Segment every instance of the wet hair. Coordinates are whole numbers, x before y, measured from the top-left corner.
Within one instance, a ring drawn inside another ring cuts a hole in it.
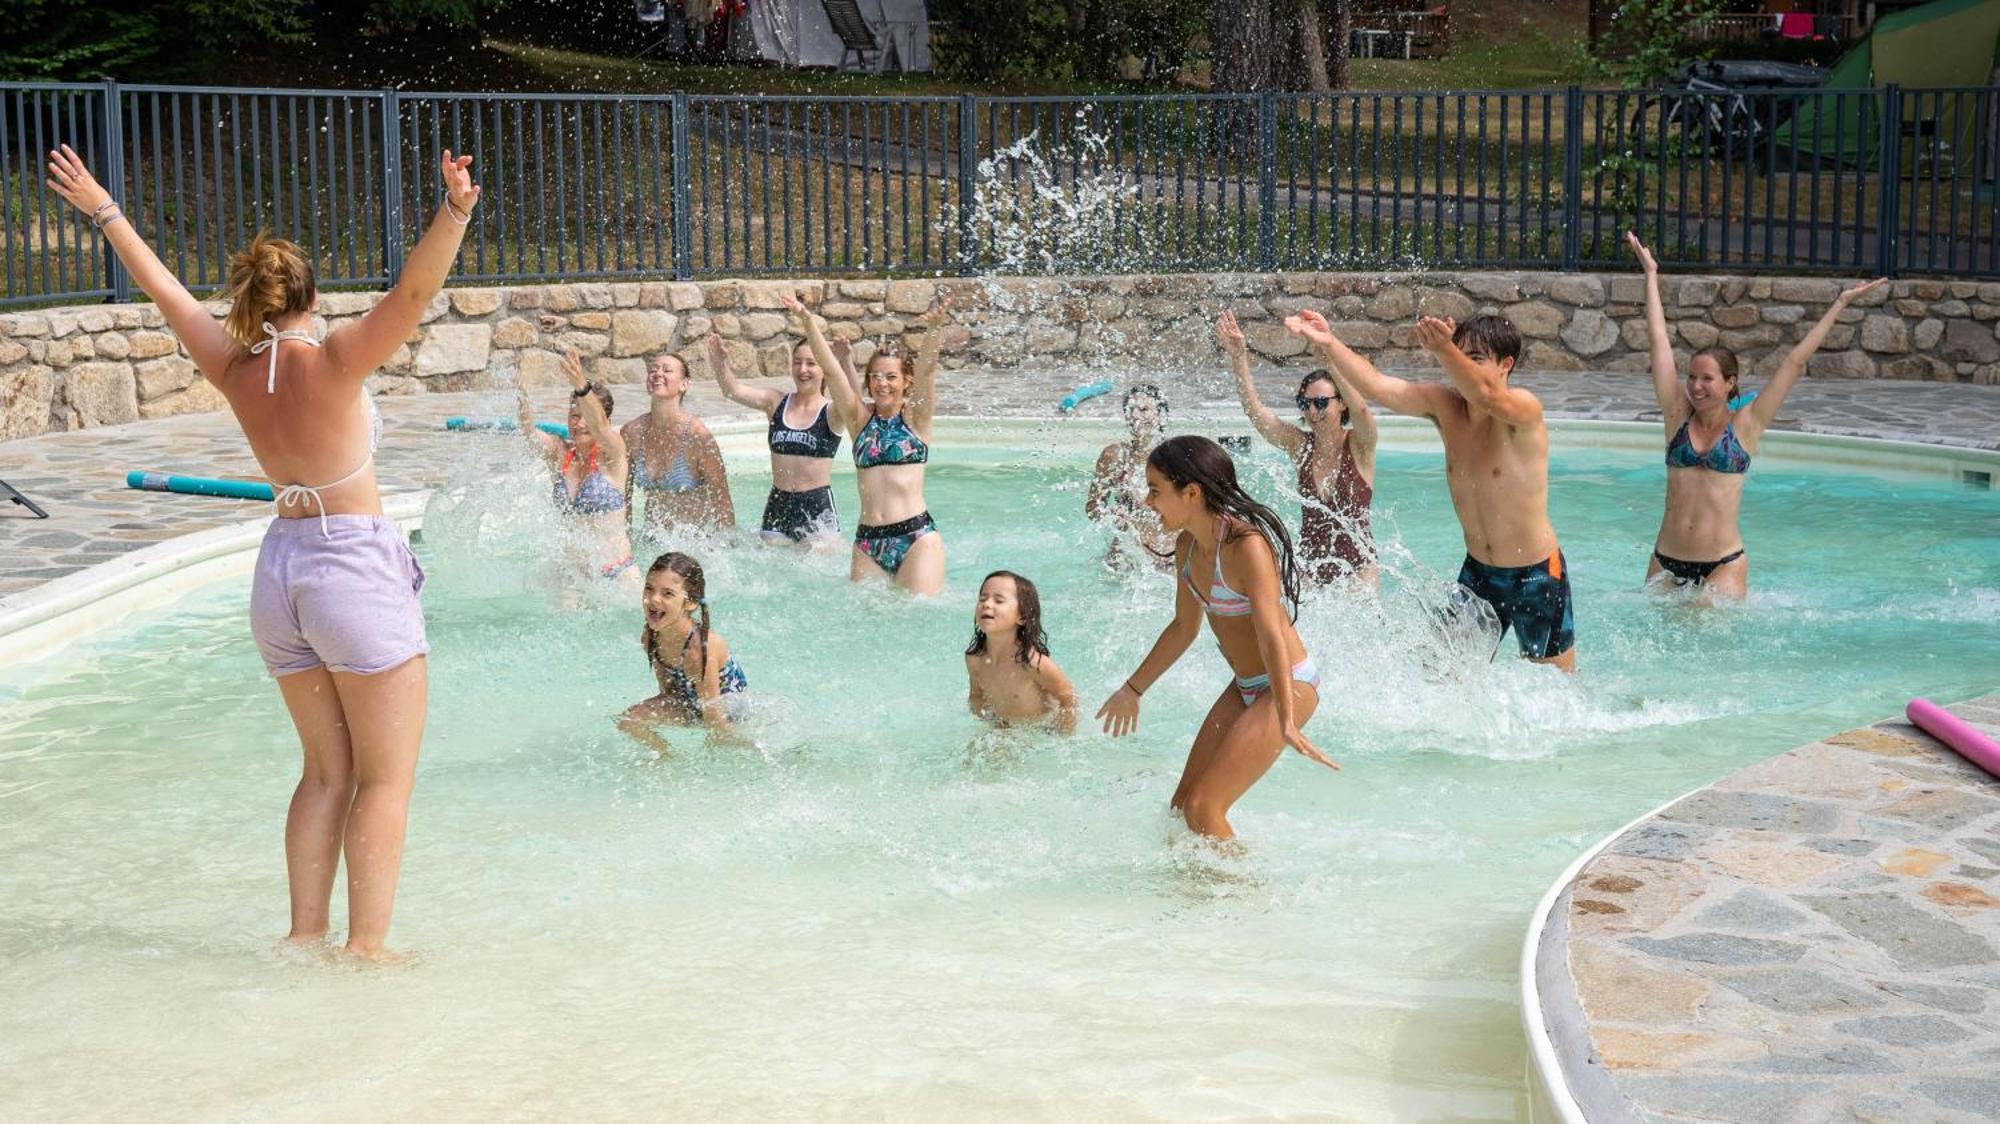
[[[1303,376],[1294,397],[1302,398],[1306,396],[1308,388],[1315,382],[1325,381],[1335,386],[1334,404],[1339,407],[1341,424],[1345,427],[1350,422],[1350,412],[1345,399],[1338,394],[1338,385],[1331,371],[1325,368],[1316,368]]]
[[[707,644],[711,627],[709,609],[705,596],[705,578],[703,569],[699,562],[691,556],[680,552],[667,552],[658,556],[645,573],[647,579],[664,572],[673,574],[681,578],[685,594],[694,598],[698,602],[699,611],[694,640],[698,655],[698,668],[705,670]],[[657,635],[650,624],[645,627],[643,641],[650,663],[656,667],[664,662],[657,649]]]
[[[612,393],[606,386],[593,380],[593,394],[599,402],[608,420],[613,415],[614,403]]]
[[[1016,631],[1016,660],[1023,665],[1031,665],[1034,654],[1049,656],[1050,650],[1042,620],[1038,589],[1032,581],[1012,571],[997,570],[988,574],[981,582],[981,588],[995,578],[1008,578],[1014,583],[1016,600],[1019,607],[1019,624]],[[987,637],[975,627],[973,637],[965,651],[965,655],[979,655],[986,651]]]
[[[1224,541],[1234,541],[1247,533],[1260,533],[1271,547],[1278,563],[1282,596],[1294,621],[1300,584],[1293,543],[1283,521],[1273,509],[1256,501],[1240,485],[1232,458],[1219,444],[1203,436],[1185,435],[1168,438],[1153,449],[1146,462],[1178,490],[1191,484],[1200,485],[1207,510],[1234,519],[1240,526]]]
[[[1522,340],[1518,329],[1510,320],[1497,315],[1483,314],[1474,316],[1457,325],[1452,337],[1454,345],[1463,349],[1473,344],[1492,356],[1496,362],[1506,360],[1518,365],[1522,347]]]
[[[653,356],[654,360],[665,359],[672,359],[678,366],[684,382],[684,388],[679,397],[683,402],[692,386],[692,377],[690,369],[684,357],[677,353],[669,351],[664,351]],[[605,409],[608,418],[610,412],[610,406],[607,398]]]
[[[258,233],[245,248],[231,255],[227,277],[231,307],[224,324],[229,335],[246,347],[264,339],[263,324],[275,318],[312,308],[316,298],[316,280],[312,264],[302,249],[290,241]]]
[[[896,363],[904,379],[904,389],[907,391],[915,386],[916,378],[916,370],[914,357],[888,344],[882,344],[872,353],[862,372],[863,380],[865,386],[868,375],[872,374],[878,361],[889,360]]]
[[[1164,418],[1171,411],[1168,402],[1158,387],[1151,383],[1139,383],[1126,390],[1121,402],[1121,412],[1128,412],[1134,400],[1138,398],[1150,398],[1155,403],[1159,413]]]
[[[1691,359],[1707,357],[1715,361],[1719,370],[1729,387],[1729,397],[1735,397],[1739,392],[1739,361],[1732,351],[1718,347],[1708,347],[1695,352]]]

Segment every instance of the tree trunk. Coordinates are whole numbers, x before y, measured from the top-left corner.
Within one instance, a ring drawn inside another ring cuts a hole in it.
[[[1325,51],[1325,39],[1318,0],[1285,0],[1285,38],[1296,44],[1296,50],[1288,53],[1284,60],[1280,77],[1281,88],[1286,90],[1322,93],[1330,90]]]
[[[1319,0],[1321,23],[1325,31],[1326,64],[1329,86],[1337,91],[1349,88],[1351,81],[1349,64],[1353,15],[1353,0]]]
[[[1218,0],[1213,9],[1211,87],[1217,93],[1258,93],[1274,87],[1278,20],[1274,19],[1274,0]]]

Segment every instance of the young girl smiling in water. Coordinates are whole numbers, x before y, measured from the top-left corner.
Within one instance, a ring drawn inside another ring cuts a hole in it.
[[[968,706],[972,712],[1000,726],[1051,719],[1061,734],[1075,731],[1077,702],[1072,684],[1050,656],[1046,634],[1042,626],[1038,592],[1032,581],[1004,569],[989,574],[982,583],[975,608],[975,633],[964,654],[969,683]]]
[[[680,725],[705,724],[712,732],[727,733],[731,728],[726,703],[747,688],[746,676],[721,635],[712,630],[702,567],[694,558],[681,552],[661,554],[646,573],[642,603],[646,619],[640,639],[660,688],[660,693],[627,709],[619,720],[619,729],[657,751],[668,752],[669,744],[653,727],[662,722]]]

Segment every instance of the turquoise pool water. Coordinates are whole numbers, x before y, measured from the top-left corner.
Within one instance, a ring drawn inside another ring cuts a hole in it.
[[[1228,674],[1206,639],[1147,698],[1138,736],[987,736],[965,714],[961,659],[978,577],[1005,565],[1040,582],[1054,650],[1092,708],[1135,664],[1171,611],[1163,574],[1109,575],[1079,506],[1100,431],[1047,429],[1002,448],[941,448],[929,494],[950,550],[951,592],[931,603],[845,584],[845,558],[701,543],[717,622],[749,670],[759,750],[711,750],[694,735],[662,762],[622,740],[610,717],[650,691],[634,604],[557,609],[535,558],[551,531],[537,491],[473,483],[434,502],[424,541],[434,693],[393,943],[418,954],[410,967],[363,971],[276,948],[286,918],[280,829],[298,748],[246,634],[247,581],[216,586],[0,677],[0,1118],[368,1116],[1068,1119],[1292,1114],[1362,1119],[1516,1119],[1525,1111],[1513,964],[1527,913],[1550,878],[1601,834],[1674,795],[1768,754],[1896,711],[1913,692],[1950,700],[1992,688],[2000,667],[2000,495],[1922,479],[1760,463],[1745,504],[1756,596],[1742,608],[1702,613],[1637,589],[1661,502],[1657,453],[1559,451],[1551,502],[1577,584],[1580,677],[1442,649],[1421,621],[1462,555],[1435,453],[1385,452],[1376,493],[1391,572],[1381,599],[1317,598],[1302,607],[1300,627],[1330,681],[1310,733],[1346,767],[1337,776],[1288,757],[1236,809],[1245,854],[1221,860],[1186,842],[1163,811],[1195,724]],[[755,459],[736,461],[738,514],[754,522],[765,481]],[[1285,467],[1258,455],[1259,490],[1281,498]],[[851,521],[851,481],[835,483]]]

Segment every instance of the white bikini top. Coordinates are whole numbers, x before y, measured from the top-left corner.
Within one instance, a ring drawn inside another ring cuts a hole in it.
[[[329,533],[322,491],[339,486],[357,477],[372,464],[373,453],[379,446],[383,425],[378,407],[364,390],[361,397],[368,409],[370,421],[370,453],[358,467],[336,481],[316,486],[293,484],[283,486],[276,492],[275,501],[281,508],[298,505],[303,507],[308,498],[319,507],[323,534]],[[293,340],[318,348],[322,343],[309,332],[288,330],[282,332],[266,320],[261,328],[267,338],[252,345],[248,351],[253,355],[269,352],[270,357],[267,372],[267,393],[275,393],[277,345],[280,341]]]

